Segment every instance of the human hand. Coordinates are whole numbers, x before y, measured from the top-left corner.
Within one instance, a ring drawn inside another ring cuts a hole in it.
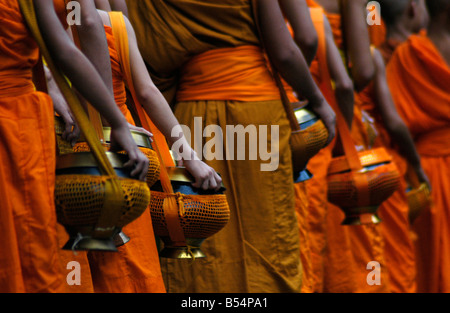
[[[146,181],[149,165],[149,160],[139,149],[131,136],[130,129],[127,123],[122,126],[116,127],[111,127],[111,132],[110,141],[111,139],[110,151],[120,151],[124,150],[127,154],[129,159],[124,165],[124,167],[131,170],[131,176],[137,178],[142,181]]]
[[[336,114],[326,100],[322,100],[317,102],[310,102],[310,109],[321,119],[328,131],[328,139],[326,145],[328,145],[334,138],[336,134]]]
[[[211,189],[217,191],[222,187],[222,179],[214,169],[202,161],[196,156],[194,151],[192,151],[194,156],[188,160],[189,159],[182,159],[179,163],[180,166],[184,166],[193,177],[195,181],[192,185],[193,187],[205,190],[209,190]]]
[[[151,143],[152,141],[153,143],[153,134],[145,129],[141,127],[136,126],[129,123],[128,124],[130,131],[136,131],[144,134],[147,135]]]

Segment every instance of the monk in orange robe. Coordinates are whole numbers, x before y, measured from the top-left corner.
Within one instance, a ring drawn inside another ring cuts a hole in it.
[[[39,60],[39,50],[24,21],[17,1],[1,0],[0,5],[1,9],[0,46],[0,134],[2,162],[0,170],[1,216],[1,233],[4,237],[0,255],[0,291],[5,292],[62,292],[66,283],[59,266],[54,197],[55,169],[55,151],[53,109],[50,97],[35,90],[32,79],[32,70]],[[35,2],[37,21],[57,65],[64,69],[64,73],[93,105],[101,112],[111,124],[119,138],[115,142],[130,154],[130,166],[137,166],[132,174],[144,178],[148,161],[134,143],[125,121],[94,67],[70,41],[59,20],[51,0]],[[71,55],[70,60],[61,55]]]
[[[132,292],[155,293],[165,292],[165,287],[162,278],[155,239],[149,210],[147,210],[135,221],[124,228],[124,233],[131,237],[131,241],[122,246],[118,247],[118,253],[87,252],[88,270],[90,274],[94,292],[115,292],[128,293]],[[142,95],[142,88],[148,93],[148,97],[141,99],[144,107],[154,119],[160,119],[154,124],[159,125],[171,142],[185,140],[181,137],[171,135],[171,131],[177,123],[166,101],[152,83],[147,72],[137,70],[145,67],[138,64],[140,56],[131,26],[127,20],[130,34],[130,52],[135,85],[139,87],[138,92]],[[98,11],[102,19],[108,45],[112,71],[112,79],[114,95],[117,105],[130,124],[134,125],[134,121],[126,104],[127,96],[125,86],[126,77],[122,69],[122,59],[119,51],[116,46],[115,39],[112,31],[110,19],[107,13],[103,11]],[[184,160],[184,164],[196,180],[194,184],[201,185],[210,178],[209,174],[203,177],[205,171],[211,170],[210,175],[215,175],[219,182],[219,177],[210,167],[198,160]],[[76,288],[72,287],[70,291],[85,292],[85,287]],[[210,181],[209,188],[216,188],[215,181]],[[75,146],[76,151],[83,147]],[[121,29],[121,31],[126,33],[128,29]],[[141,128],[134,128],[142,132]]]
[[[375,80],[358,95],[360,106],[374,118],[378,135],[375,145],[385,147],[393,157],[401,175],[401,181],[400,188],[379,207],[379,214],[382,221],[381,226],[385,244],[384,248],[386,261],[389,274],[389,281],[391,292],[402,293],[412,293],[416,291],[416,279],[415,256],[410,227],[408,202],[406,196],[407,182],[405,178],[408,168],[414,172],[420,182],[428,183],[428,179],[424,173],[413,141],[405,124],[398,114],[393,103],[391,93],[387,85],[385,71],[385,64],[394,47],[406,36],[418,31],[425,26],[426,16],[426,10],[424,6],[424,1],[381,1],[382,12],[387,28],[386,44],[382,44],[380,49],[374,49],[373,54],[376,70]],[[384,50],[384,56],[380,53]]]
[[[345,226],[341,225],[344,215],[342,211],[334,205],[327,203],[326,226],[326,255],[324,259],[324,285],[323,290],[327,292],[387,292],[387,274],[382,276],[382,286],[369,286],[366,280],[368,273],[366,266],[371,261],[378,261],[384,269],[385,264],[383,252],[383,239],[379,227],[375,225]],[[363,37],[364,31],[358,34],[358,30],[367,30],[366,20],[363,15],[365,8],[365,1],[349,1],[341,8],[338,1],[328,0],[315,0],[313,4],[319,4],[325,9],[327,18],[331,25],[336,45],[342,50],[346,47],[349,71],[354,83],[355,91],[362,91],[373,78],[374,68],[373,61],[370,57],[369,47],[370,43],[368,33]],[[369,146],[365,114],[355,102],[353,120],[351,126],[353,139],[358,147],[365,148]],[[343,11],[346,18],[340,17]],[[345,31],[346,37],[342,36]],[[345,24],[341,25],[344,19]]]
[[[384,36],[383,39],[376,42],[372,41],[382,55],[387,65],[393,53],[398,46],[409,38],[413,34],[415,34],[424,29],[428,23],[429,17],[425,5],[425,0],[416,0],[412,1],[404,0],[395,1],[385,0],[380,0],[379,3],[382,8],[381,12],[384,28],[384,32],[379,32],[379,36]],[[368,29],[374,29],[373,25]],[[373,34],[378,31],[372,30]]]
[[[208,162],[223,176],[232,215],[230,223],[221,231],[201,245],[208,257],[203,260],[196,260],[192,266],[171,260],[161,260],[170,292],[300,292],[302,280],[297,221],[295,217],[292,166],[288,141],[290,132],[287,119],[280,101],[280,93],[267,68],[252,14],[250,1],[228,1],[220,7],[200,1],[182,2],[170,1],[170,6],[157,1],[128,1],[129,16],[137,32],[140,48],[152,74],[167,79],[174,69],[181,69],[181,75],[176,93],[175,113],[180,122],[193,127],[193,116],[202,117],[204,125],[216,124],[225,129],[227,125],[246,125],[266,123],[280,126],[279,148],[281,161],[275,172],[260,171],[261,160],[213,160]],[[283,16],[276,1],[258,1],[263,33],[271,39],[265,44],[270,57],[279,71],[293,88],[311,101],[313,108],[317,103],[318,90],[310,76],[307,65],[287,30]],[[145,29],[154,28],[150,33],[165,33],[167,39],[156,43]],[[280,56],[297,56],[282,65]],[[152,20],[166,20],[167,24],[145,22],[150,16]],[[195,12],[196,22],[188,18],[190,12]],[[280,28],[284,31],[275,35],[273,31]],[[285,45],[275,44],[281,37]],[[269,193],[267,181],[273,181]],[[211,20],[209,16],[221,17],[217,20]],[[245,145],[244,150],[248,156],[249,149]],[[182,38],[181,46],[175,38]],[[273,184],[277,186],[274,193]]]
[[[433,203],[432,209],[419,216],[414,224],[414,229],[417,234],[418,292],[450,292],[450,273],[448,269],[450,252],[448,215],[450,206],[448,173],[450,169],[449,148],[450,104],[450,94],[447,89],[450,82],[450,57],[446,43],[449,37],[448,29],[450,6],[450,1],[427,1],[430,20],[427,30],[427,34],[413,35],[403,44],[396,49],[387,68],[388,83],[393,93],[393,98],[398,111],[407,124],[413,137],[425,171],[430,181]]]
[[[309,234],[309,229],[307,221],[308,217],[308,208],[309,202],[307,192],[307,181],[313,176],[305,168],[304,170],[294,174],[295,207],[300,238],[300,254],[303,272],[301,293],[314,293],[314,288],[311,254],[311,244]],[[315,58],[318,44],[318,40],[316,30],[305,1],[279,1],[279,3],[287,22],[288,28],[296,43],[299,47],[305,57],[306,62],[310,65]],[[298,103],[300,101],[289,85],[283,79],[284,88],[291,103]]]

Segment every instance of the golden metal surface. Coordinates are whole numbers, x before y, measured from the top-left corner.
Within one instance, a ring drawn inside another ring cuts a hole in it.
[[[301,109],[294,110],[295,115],[299,123],[300,124],[311,121],[312,120],[317,118],[317,117],[314,113],[309,110],[305,108],[299,108]]]
[[[152,148],[152,146],[149,138],[146,134],[133,130],[131,130],[131,134],[135,142],[139,147]],[[106,142],[110,142],[111,127],[103,127],[104,137]]]
[[[57,157],[56,168],[57,170],[78,167],[98,167],[98,164],[94,156],[91,152],[81,152],[79,153],[75,153],[63,155]],[[127,156],[111,152],[106,152],[107,157],[111,164],[115,168],[123,168],[124,164],[128,158]]]

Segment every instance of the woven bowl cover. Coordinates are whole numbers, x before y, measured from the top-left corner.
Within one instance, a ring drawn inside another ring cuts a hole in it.
[[[319,152],[325,145],[328,138],[328,131],[322,121],[320,119],[311,126],[305,129],[298,131],[293,131],[291,135],[290,142],[292,153],[292,159],[294,170],[295,172],[303,170],[306,166],[309,160]]]
[[[364,175],[366,180],[367,180],[368,186],[358,186],[351,172],[345,172],[328,175],[328,200],[345,211],[346,208],[352,209],[360,207],[367,207],[378,206],[393,194],[400,186],[400,175],[397,168],[394,163],[383,164],[365,172],[358,173],[357,175]],[[369,197],[362,197],[359,193],[359,188],[368,188]]]
[[[105,182],[109,178],[105,176],[85,175],[56,175],[55,198],[57,218],[58,222],[65,226],[78,226],[95,225],[100,217],[104,201],[107,196],[105,189]],[[120,183],[122,187],[125,203],[122,209],[122,215],[116,226],[120,228],[128,224],[138,218],[147,208],[150,201],[150,191],[146,183],[138,180],[119,177]]]
[[[186,238],[199,238],[203,239],[212,236],[223,228],[228,222],[230,218],[230,212],[227,200],[225,194],[209,195],[187,195],[178,193],[170,194],[152,190],[152,195],[150,203],[150,208],[152,219],[153,227],[156,234],[161,237],[167,237],[169,235],[163,209],[163,202],[165,198],[170,197],[176,198],[178,205],[178,215]]]

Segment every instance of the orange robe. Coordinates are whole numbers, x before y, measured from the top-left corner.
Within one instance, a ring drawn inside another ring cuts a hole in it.
[[[407,170],[407,161],[397,152],[394,141],[392,142],[374,102],[375,96],[372,83],[368,87],[359,94],[359,105],[375,119],[376,128],[379,134],[375,142],[375,146],[381,146],[387,149],[392,156],[395,163],[400,173],[401,181],[399,189],[390,197],[382,203],[378,210],[381,221],[381,228],[384,240],[384,250],[385,258],[389,274],[389,283],[391,292],[400,293],[412,293],[416,292],[416,275],[414,246],[412,241],[408,216],[409,208],[406,196],[407,183],[405,179],[405,175]]]
[[[61,252],[64,261],[63,266],[71,260],[79,261],[81,268],[81,285],[67,286],[67,292],[85,293],[89,292],[106,293],[165,293],[165,288],[161,272],[158,253],[149,209],[147,210],[136,220],[124,227],[123,232],[130,237],[130,241],[119,248],[117,253],[92,251],[88,252],[78,252],[75,256],[69,251]],[[110,55],[112,72],[114,96],[117,104],[129,123],[135,125],[134,121],[128,108],[126,102],[127,97],[124,80],[119,57],[111,27],[104,25]],[[61,234],[61,240],[68,235]]]
[[[205,241],[202,246],[208,258],[197,261],[191,266],[170,260],[162,260],[167,285],[175,292],[300,292],[302,281],[302,267],[300,253],[298,228],[295,213],[293,178],[289,143],[290,127],[280,100],[280,95],[275,83],[269,73],[260,46],[244,45],[239,47],[216,49],[205,52],[194,57],[183,67],[175,114],[180,122],[193,128],[193,118],[201,115],[203,125],[219,125],[222,130],[226,130],[226,125],[279,125],[279,143],[280,163],[274,171],[261,171],[261,159],[253,160],[236,160],[236,156],[228,156],[226,160],[215,159],[207,162],[222,175],[231,212],[231,218],[227,226],[221,231]],[[223,151],[245,151],[248,158],[249,146],[232,146],[226,140]],[[215,100],[207,100],[202,96],[208,93],[207,97]],[[267,140],[270,144],[273,139],[269,136]],[[194,147],[197,139],[193,136]],[[263,136],[264,132],[258,132],[259,136]]]
[[[448,89],[450,82],[450,68],[432,42],[425,35],[412,35],[407,42],[399,46],[393,55],[387,69],[388,84],[393,92],[393,97],[399,113],[406,122],[415,141],[424,170],[430,179],[433,204],[432,208],[418,217],[413,226],[418,236],[417,243],[417,252],[418,274],[417,283],[419,292],[450,292],[450,271],[448,265],[450,261],[450,227],[449,223],[450,205],[450,180],[448,174],[450,170],[450,93]]]
[[[45,94],[35,91],[32,79],[32,69],[37,63],[39,56],[38,48],[23,20],[17,1],[0,0],[0,157],[2,161],[0,167],[0,234],[3,239],[0,249],[0,292],[63,292],[65,281],[59,267],[54,196],[55,170],[55,144],[52,100]]]
[[[384,59],[386,65],[388,64],[393,54],[396,49],[402,42],[398,40],[392,39],[387,39],[379,45],[377,47],[379,51],[382,55]]]
[[[344,213],[337,207],[329,203],[327,205],[328,210],[326,217],[326,254],[324,262],[324,282],[323,290],[326,292],[388,292],[388,287],[387,272],[385,268],[385,261],[383,249],[384,243],[379,225],[342,226],[341,223],[344,218]],[[365,147],[369,146],[367,130],[367,124],[363,118],[363,113],[361,109],[358,105],[358,98],[356,94],[354,112],[355,112],[352,133],[356,146]],[[331,26],[336,45],[341,49],[343,45],[343,39],[341,27],[341,19],[340,15],[327,13],[326,15]],[[372,261],[377,261],[381,266],[381,285],[367,285],[367,276],[369,272],[366,268],[367,264]]]
[[[165,288],[161,272],[158,253],[149,208],[141,216],[130,224],[124,227],[123,232],[131,238],[129,242],[122,246],[118,247],[118,253],[98,252],[89,252],[89,258],[95,292],[150,293],[165,293]],[[134,121],[131,116],[126,104],[126,93],[124,81],[124,77],[121,70],[118,52],[115,45],[114,38],[111,27],[105,25],[105,31],[108,43],[111,61],[114,91],[116,102],[129,123],[134,125]]]

